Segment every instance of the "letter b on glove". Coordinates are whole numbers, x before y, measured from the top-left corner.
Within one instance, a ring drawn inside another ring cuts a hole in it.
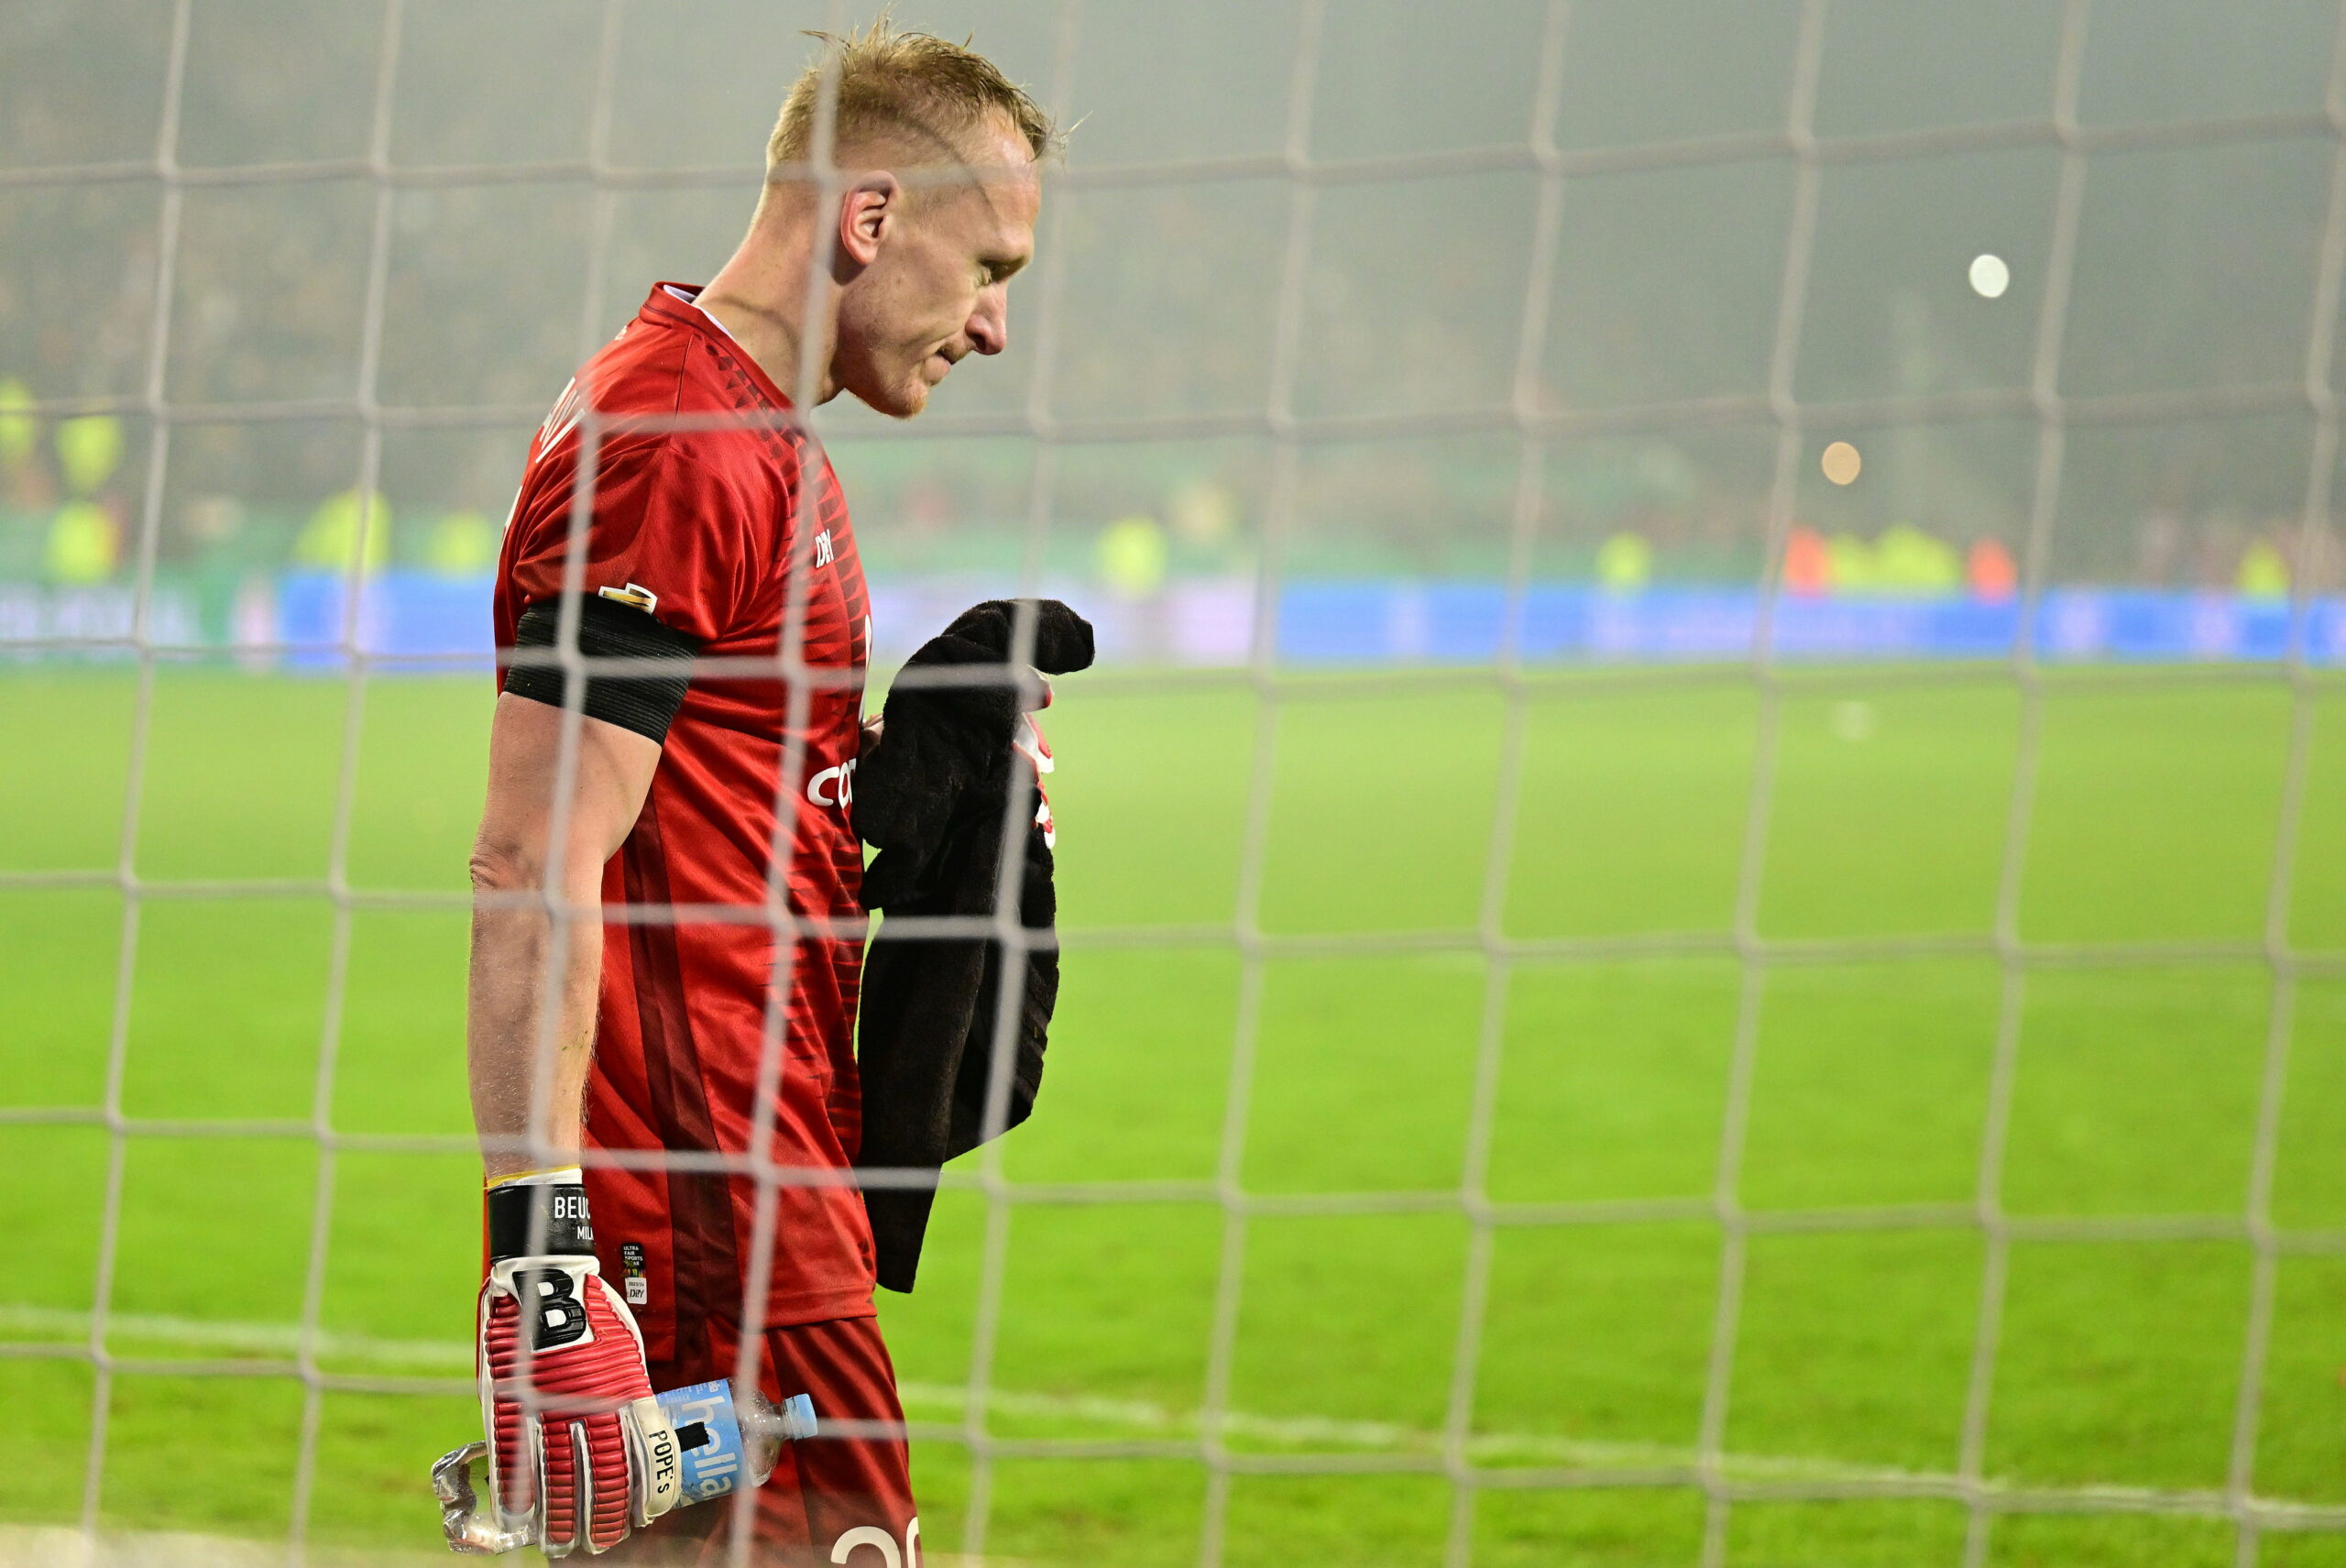
[[[590,1333],[586,1314],[572,1274],[564,1268],[529,1268],[515,1270],[514,1282],[534,1351],[543,1352],[576,1343]]]

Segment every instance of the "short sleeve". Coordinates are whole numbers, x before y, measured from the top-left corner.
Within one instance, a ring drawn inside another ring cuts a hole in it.
[[[565,568],[574,548],[584,548],[583,570],[576,585],[588,595],[619,598],[706,646],[740,627],[754,595],[761,570],[749,512],[732,484],[668,438],[608,452],[599,468],[586,528],[574,546],[575,463],[533,463],[514,527],[528,531],[514,543],[510,571],[516,609],[559,596],[572,586]]]

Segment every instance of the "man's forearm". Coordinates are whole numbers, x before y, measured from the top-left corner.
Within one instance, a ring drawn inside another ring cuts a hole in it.
[[[602,951],[602,869],[625,839],[641,810],[661,753],[659,740],[589,717],[582,718],[510,691],[499,696],[492,725],[487,799],[470,864],[475,902],[467,1003],[467,1040],[471,1097],[490,1180],[577,1162],[585,1082],[591,1064]],[[560,899],[546,898],[548,863],[558,862]],[[567,796],[558,800],[554,781],[568,776]]]
[[[591,1059],[602,941],[598,866],[593,877],[572,877],[561,916],[551,915],[527,876],[475,873],[479,894],[473,917],[468,992],[467,1040],[472,1105],[490,1180],[575,1162],[580,1141],[584,1083]]]

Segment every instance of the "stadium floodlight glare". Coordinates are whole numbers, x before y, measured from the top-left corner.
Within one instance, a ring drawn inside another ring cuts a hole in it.
[[[1163,1183],[1021,1192],[994,1141],[958,1178],[987,1211],[961,1420],[913,1434],[968,1451],[970,1475],[961,1551],[985,1552],[1000,1461],[1178,1459],[1205,1473],[1200,1568],[1220,1568],[1233,1553],[1233,1482],[1252,1473],[1336,1476],[1374,1469],[1440,1478],[1451,1486],[1446,1568],[1474,1568],[1478,1500],[1495,1489],[1676,1488],[1701,1494],[1704,1568],[1727,1563],[1729,1519],[1747,1501],[1940,1498],[1967,1508],[1966,1568],[1987,1563],[1999,1520],[2013,1513],[2186,1514],[2229,1522],[2246,1563],[2270,1531],[2346,1531],[2346,1511],[2261,1498],[2252,1486],[2281,1252],[2270,1212],[2296,959],[2285,922],[2308,768],[2315,683],[2301,648],[2274,675],[2296,713],[2260,957],[2269,968],[2271,1018],[2246,1210],[2161,1232],[2244,1243],[2254,1259],[2226,1485],[2218,1491],[2014,1486],[1990,1472],[2011,1246],[2034,1234],[2135,1239],[2144,1227],[2125,1216],[2014,1221],[2001,1195],[2029,974],[2045,954],[2020,932],[2020,882],[2034,806],[2044,686],[2031,612],[2005,674],[2021,712],[1990,937],[1964,948],[2000,966],[2003,992],[1974,1203],[1938,1209],[1803,1212],[1781,1223],[1818,1231],[1961,1230],[1979,1236],[1986,1257],[1953,1472],[1792,1475],[1753,1467],[1727,1441],[1750,1241],[1763,1231],[1738,1186],[1754,1097],[1760,992],[1777,967],[1878,949],[1769,940],[1758,922],[1785,704],[1768,627],[1811,442],[1794,388],[1829,143],[1814,126],[1828,5],[1803,0],[1786,123],[1763,148],[1682,143],[1603,150],[1608,172],[1775,158],[1793,169],[1764,411],[1774,431],[1764,608],[1747,666],[1760,717],[1728,936],[1653,943],[1654,953],[1707,953],[1740,966],[1713,1193],[1681,1203],[1563,1206],[1540,1216],[1503,1210],[1488,1190],[1510,975],[1528,959],[1613,957],[1618,946],[1513,940],[1502,927],[1530,705],[1520,620],[1542,514],[1554,413],[1538,394],[1573,158],[1558,137],[1570,0],[1548,0],[1537,46],[1537,110],[1528,140],[1489,151],[1488,167],[1535,170],[1539,189],[1512,403],[1446,422],[1518,444],[1507,581],[1509,625],[1488,682],[1504,707],[1499,782],[1474,932],[1430,948],[1479,957],[1485,973],[1463,1168],[1454,1190],[1341,1194],[1323,1212],[1348,1215],[1455,1213],[1470,1229],[1440,1442],[1364,1457],[1313,1426],[1273,1464],[1233,1442],[1255,1420],[1232,1404],[1251,1233],[1279,1201],[1246,1184],[1247,1145],[1266,967],[1283,948],[1264,929],[1273,740],[1296,687],[1276,655],[1281,533],[1294,522],[1306,426],[1294,407],[1317,195],[1328,180],[1424,177],[1425,159],[1315,163],[1310,131],[1327,0],[1302,0],[1282,152],[1269,160],[1083,169],[1046,173],[1058,190],[1277,176],[1288,203],[1267,400],[1244,428],[1267,433],[1273,472],[1254,600],[1251,663],[1233,679],[1258,702],[1236,915],[1211,938],[1237,954],[1242,974],[1216,1174],[1178,1192],[1217,1212],[1222,1236],[1196,1424],[1174,1436],[1025,1442],[1000,1434],[988,1411],[1014,1410],[1016,1393],[992,1387],[1014,1209],[1020,1203],[1165,1202]],[[1715,1225],[1719,1259],[1695,1446],[1627,1470],[1565,1456],[1539,1466],[1496,1464],[1478,1445],[1478,1376],[1501,1226],[1627,1225],[1660,1219]],[[130,642],[140,677],[117,865],[84,884],[119,889],[125,906],[104,1104],[83,1119],[104,1131],[109,1151],[92,1310],[79,1343],[27,1338],[0,1351],[87,1362],[95,1387],[80,1507],[82,1530],[99,1533],[116,1372],[140,1365],[109,1350],[126,1156],[133,1140],[184,1126],[145,1127],[124,1112],[131,992],[142,905],[159,894],[133,861],[160,641],[149,620],[175,410],[167,394],[181,206],[193,180],[178,159],[193,0],[175,0],[158,153],[138,170],[159,183],[159,262],[142,395],[156,434],[137,525],[137,615]],[[312,1117],[267,1130],[311,1139],[319,1157],[299,1331],[266,1358],[241,1345],[205,1375],[291,1378],[303,1394],[288,1530],[295,1561],[305,1560],[318,1483],[323,1399],[329,1393],[470,1394],[469,1379],[346,1376],[321,1366],[336,1154],[354,1145],[332,1114],[353,915],[361,908],[446,906],[437,895],[354,894],[346,876],[362,706],[354,700],[341,757],[330,872],[314,892],[333,901],[335,939]],[[2032,612],[2046,591],[2067,426],[2059,378],[2090,139],[2077,119],[2088,0],[2067,0],[2050,112],[2042,125],[1902,134],[1891,147],[1839,155],[1915,159],[1992,145],[2050,145],[2060,164],[2045,261],[2029,263],[2037,313],[2026,408],[2038,450],[2018,594]],[[2306,541],[2328,515],[2339,427],[2330,383],[2346,244],[2346,48],[2332,54],[2324,125],[2335,160],[2308,321],[2303,400],[2316,429],[2302,504]],[[364,430],[356,493],[376,494],[388,416],[377,398],[400,170],[390,156],[402,5],[387,3],[364,175],[374,195],[356,412]],[[615,194],[650,178],[606,162],[620,4],[606,0],[590,164],[598,236],[609,236]],[[337,647],[355,696],[371,676],[359,623],[365,551],[352,549]],[[1067,433],[1052,425],[1047,356],[1022,412],[1003,426],[1034,440],[1040,476]],[[1033,308],[1043,342],[1058,329],[1065,226],[1046,233]],[[2163,125],[2164,146],[2311,132],[2277,121]],[[1052,109],[1065,112],[1082,5],[1064,0]],[[2001,256],[1981,253],[1967,271],[1974,293],[1999,300],[2012,280]],[[1878,734],[1873,708],[1851,700],[1830,710],[1833,731],[1852,743]],[[1858,448],[1835,440],[1818,461],[1836,487],[1859,477]],[[1125,440],[1193,440],[1195,420],[1132,421]],[[374,1138],[368,1149],[445,1156],[446,1140]],[[57,186],[126,178],[110,166],[42,172]],[[313,178],[316,170],[272,165],[236,174],[255,185]],[[1317,938],[1311,952],[1383,952],[1374,938]],[[767,1194],[801,1178],[760,1158],[751,1172]],[[24,653],[87,652],[86,638],[12,643]],[[1355,689],[1406,688],[1403,673],[1349,676]],[[1051,485],[1037,483],[1031,531],[1049,529]],[[1703,427],[1715,411],[1691,405],[1668,429]],[[2194,403],[2169,399],[2141,417],[2170,420]],[[2178,956],[2238,955],[2211,943],[2176,945]],[[464,184],[466,170],[434,169],[436,185]],[[1004,823],[1014,865],[1024,825]]]
[[[1974,258],[1969,266],[1968,275],[1969,284],[1975,293],[1985,299],[1993,300],[2001,298],[2008,289],[2011,280],[2010,267],[2001,258],[1992,253],[1983,253]]]

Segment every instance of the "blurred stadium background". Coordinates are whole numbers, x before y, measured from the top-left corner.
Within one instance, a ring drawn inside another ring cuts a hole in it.
[[[1055,592],[1094,617],[1105,657],[1055,709],[1069,988],[1038,1120],[957,1180],[920,1293],[883,1307],[921,1436],[915,1468],[933,1557],[1063,1564],[2346,1564],[2346,769],[2335,668],[2346,656],[2332,367],[2341,258],[2339,7],[2306,0],[1474,0],[905,3],[899,22],[967,35],[1079,125],[1003,359],[963,372],[916,424],[825,410],[890,657],[978,597]],[[811,1],[14,0],[0,14],[0,708],[15,720],[0,787],[0,1128],[15,1225],[0,1309],[0,1561],[71,1561],[84,1530],[200,1535],[216,1561],[356,1561],[437,1541],[422,1469],[478,1421],[465,1383],[477,1224],[460,1078],[464,866],[485,738],[488,573],[530,433],[570,372],[660,279],[705,279],[743,227],[763,133],[815,27],[862,19]]]

